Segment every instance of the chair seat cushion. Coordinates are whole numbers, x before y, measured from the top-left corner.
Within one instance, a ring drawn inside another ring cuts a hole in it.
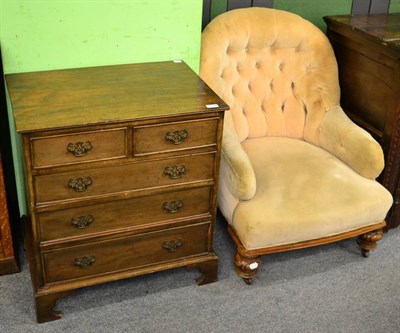
[[[236,208],[231,223],[243,245],[249,250],[289,244],[331,236],[382,222],[385,218],[386,214],[392,203],[392,198],[389,192],[376,181],[367,179],[359,175],[335,156],[320,148],[297,139],[274,137],[263,137],[244,141],[242,145],[252,163],[256,177],[257,189],[255,196],[250,200],[240,202]]]

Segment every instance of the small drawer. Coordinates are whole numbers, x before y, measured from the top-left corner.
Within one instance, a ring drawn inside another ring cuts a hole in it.
[[[99,160],[122,158],[127,156],[126,136],[127,128],[116,128],[116,129],[82,132],[71,134],[49,136],[37,137],[32,137],[30,141],[32,153],[32,162],[34,168],[55,166],[60,165],[71,164]]]
[[[215,145],[217,141],[218,118],[210,118],[212,119],[178,122],[173,122],[159,125],[138,126],[134,128],[134,152],[136,156],[192,148]]]
[[[130,227],[147,225],[162,221],[170,221],[173,219],[180,219],[198,215],[210,214],[210,205],[211,187],[197,188],[165,193],[154,195],[98,204],[91,205],[42,213],[38,214],[41,233],[41,237],[42,241],[81,236],[113,230]]]
[[[215,154],[211,153],[207,153],[151,161],[125,164],[99,168],[91,168],[70,172],[58,173],[38,176],[34,177],[34,184],[37,203],[41,203],[48,202],[105,195],[149,188],[164,187],[177,184],[190,183],[197,181],[213,179]]]
[[[120,271],[172,261],[184,258],[208,253],[208,238],[210,227],[210,223],[203,223],[194,225],[126,237],[55,250],[43,253],[43,257],[45,277],[47,283],[86,277],[107,273]]]

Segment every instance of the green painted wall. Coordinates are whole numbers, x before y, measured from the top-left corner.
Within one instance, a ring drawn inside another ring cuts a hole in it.
[[[274,8],[289,11],[297,14],[312,22],[325,32],[326,26],[321,17],[331,15],[350,14],[351,10],[352,0],[274,0]],[[212,13],[212,18],[217,15],[226,11],[227,0],[213,0]],[[391,0],[390,12],[400,12],[400,0]]]
[[[1,0],[0,39],[3,55],[4,66],[6,73],[90,66],[177,59],[183,59],[194,69],[198,69],[202,0],[149,0],[145,1],[131,0],[40,0]]]
[[[92,66],[182,59],[198,72],[201,32],[202,0],[31,0],[0,0],[0,44],[2,49],[4,69],[5,73],[11,73]],[[11,138],[14,152],[14,162],[16,169],[16,178],[21,212],[26,214],[24,188],[23,167],[20,147],[20,137],[14,133]],[[13,117],[10,115],[10,129],[14,128]],[[8,111],[11,115],[9,103]]]
[[[400,12],[400,0],[392,0],[390,6],[389,10],[391,13]]]

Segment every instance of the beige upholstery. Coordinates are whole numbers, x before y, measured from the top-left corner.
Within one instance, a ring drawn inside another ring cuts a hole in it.
[[[378,143],[365,131],[353,123],[339,106],[340,94],[337,66],[333,51],[325,35],[311,23],[292,13],[267,8],[247,8],[230,11],[215,18],[204,30],[202,40],[200,75],[206,83],[230,105],[231,111],[226,113],[220,176],[219,207],[246,250],[260,249],[301,242],[344,233],[383,222],[392,202],[391,194],[375,180],[384,167],[383,152]]]
[[[249,249],[260,248],[298,242],[310,239],[315,239],[340,233],[384,220],[387,211],[391,203],[391,198],[387,191],[377,182],[362,177],[347,165],[330,153],[306,142],[282,137],[264,137],[243,141],[243,147],[251,161],[258,181],[258,190],[252,200],[242,201],[237,206],[231,219],[234,228],[245,246]]]

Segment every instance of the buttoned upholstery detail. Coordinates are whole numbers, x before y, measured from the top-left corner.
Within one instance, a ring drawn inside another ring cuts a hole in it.
[[[320,30],[303,19],[301,30],[295,27],[299,18],[293,14],[275,10],[247,9],[245,19],[242,11],[232,11],[213,20],[206,28],[203,33],[201,77],[232,107],[225,121],[234,127],[240,141],[250,138],[269,136],[285,136],[302,139],[314,144],[318,144],[318,128],[328,108],[339,104],[339,88],[336,61],[331,47],[327,39]]]

